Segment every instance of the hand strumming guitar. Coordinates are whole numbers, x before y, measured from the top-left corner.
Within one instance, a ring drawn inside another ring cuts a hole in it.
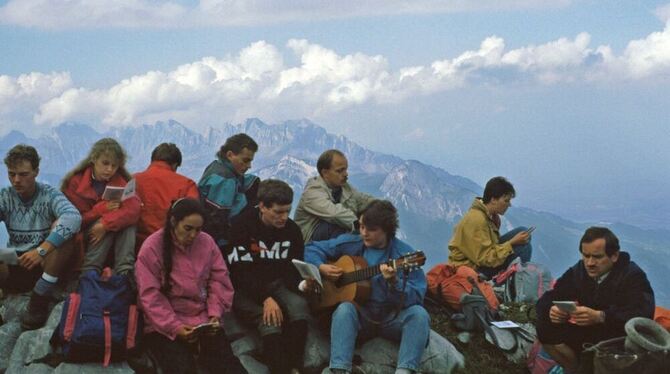
[[[343,273],[343,269],[337,266],[330,264],[320,264],[319,269],[320,273],[327,279],[331,281],[336,281],[341,277]]]

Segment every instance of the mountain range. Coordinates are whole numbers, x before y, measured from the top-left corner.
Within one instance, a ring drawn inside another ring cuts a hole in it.
[[[160,142],[173,142],[179,146],[183,154],[182,166],[178,171],[197,181],[205,167],[213,160],[218,149],[227,137],[243,131],[255,139],[259,146],[251,172],[263,178],[277,178],[286,181],[295,190],[295,204],[307,179],[316,174],[316,159],[325,149],[336,148],[346,153],[349,163],[350,182],[358,189],[393,202],[400,212],[400,237],[427,254],[427,268],[446,260],[448,255],[447,244],[455,225],[469,208],[474,197],[481,195],[483,188],[472,180],[414,160],[405,160],[393,155],[373,151],[351,141],[344,136],[331,134],[321,127],[305,119],[272,124],[253,118],[239,124],[226,124],[198,133],[175,121],[159,122],[152,125],[115,128],[100,133],[86,124],[65,123],[53,128],[49,134],[31,138],[20,132],[13,131],[0,138],[0,151],[3,155],[18,142],[35,145],[42,157],[39,180],[58,186],[64,174],[86,156],[91,144],[102,137],[113,137],[123,145],[129,156],[128,169],[132,172],[144,170],[149,163],[151,151]],[[547,264],[556,278],[579,259],[578,242],[585,228],[594,224],[607,225],[619,236],[623,249],[631,253],[633,259],[645,269],[655,289],[658,304],[670,306],[670,280],[663,275],[670,273],[670,261],[658,261],[670,255],[670,230],[649,230],[616,223],[576,223],[553,214],[524,207],[512,207],[504,217],[502,232],[520,225],[537,227],[532,239],[534,248],[533,261]],[[7,185],[7,180],[2,180],[0,185]]]

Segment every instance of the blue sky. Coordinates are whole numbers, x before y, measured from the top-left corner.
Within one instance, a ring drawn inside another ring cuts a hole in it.
[[[668,228],[670,205],[666,197],[670,187],[670,120],[670,1],[571,1],[567,0],[339,1],[166,1],[150,0],[90,1],[0,0],[0,134],[16,128],[39,135],[64,121],[79,121],[101,128],[138,125],[173,118],[197,130],[254,116],[271,123],[306,117],[369,148],[431,163],[484,184],[491,175],[506,175],[516,184],[519,205],[552,211],[574,219],[619,221]]]

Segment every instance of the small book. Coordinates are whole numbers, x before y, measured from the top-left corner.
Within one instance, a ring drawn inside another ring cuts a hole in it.
[[[211,330],[217,326],[219,324],[211,322],[207,322],[209,323],[203,323],[198,325],[194,327],[193,331],[193,335],[194,334],[198,335],[206,332]]]
[[[17,265],[18,263],[18,256],[16,252],[13,248],[0,248],[0,263],[3,263],[9,265]]]
[[[108,201],[123,201],[131,197],[136,195],[135,191],[136,187],[135,180],[133,179],[127,183],[125,187],[115,186],[106,186],[101,199]]]
[[[309,279],[311,278],[315,279],[320,286],[323,287],[323,285],[320,273],[318,269],[315,265],[299,260],[293,258],[292,263],[297,269],[300,274],[304,279]]]

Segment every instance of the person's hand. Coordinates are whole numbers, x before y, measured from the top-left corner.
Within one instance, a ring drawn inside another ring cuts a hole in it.
[[[89,230],[89,244],[91,245],[95,245],[99,243],[103,238],[106,233],[106,230],[101,220],[98,220]]]
[[[19,265],[23,267],[28,270],[31,270],[37,266],[42,265],[44,258],[38,254],[37,249],[32,249],[27,251],[20,256],[18,258]]]
[[[177,338],[181,340],[186,342],[191,343],[195,342],[197,340],[197,336],[193,332],[193,327],[191,326],[183,325],[178,329],[177,334]]]
[[[108,203],[107,201],[106,207],[107,211],[111,211],[119,209],[121,205],[121,202],[119,201],[109,201]]]
[[[343,273],[343,269],[337,266],[330,264],[320,264],[319,269],[320,273],[327,279],[331,281],[336,281],[341,277]]]
[[[380,271],[385,280],[389,281],[387,282],[395,283],[396,279],[396,269],[386,264],[380,264]]]
[[[305,284],[303,292],[308,293],[320,294],[321,292],[321,287],[315,278],[311,277],[305,279]]]
[[[566,323],[570,317],[570,314],[562,310],[555,305],[553,305],[550,309],[549,315],[550,319],[551,322],[554,323],[559,324]]]
[[[530,239],[530,235],[527,231],[523,231],[518,233],[510,240],[510,244],[513,246],[527,244]]]
[[[271,326],[281,326],[283,321],[283,317],[282,310],[276,302],[272,297],[269,297],[263,301],[263,324]]]
[[[213,326],[207,331],[206,335],[214,335],[220,331],[221,327],[220,322],[220,318],[218,317],[210,317],[209,322],[213,324]]]
[[[571,313],[571,319],[576,325],[581,326],[589,326],[604,322],[603,321],[603,316],[601,312],[584,306],[577,306],[575,312]]]

